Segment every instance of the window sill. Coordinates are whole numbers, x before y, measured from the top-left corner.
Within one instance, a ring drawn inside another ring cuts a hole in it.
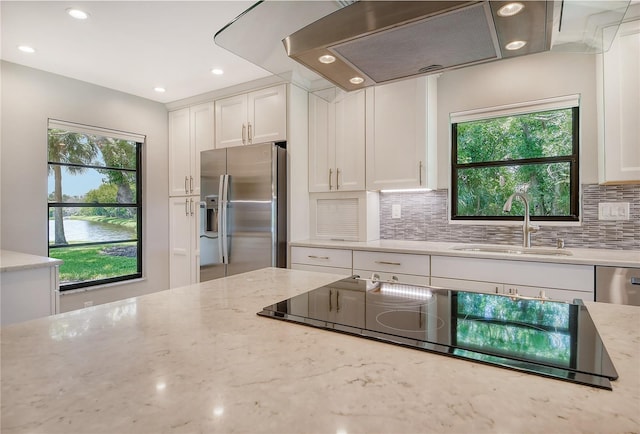
[[[145,282],[147,280],[144,276],[140,278],[120,281],[107,284],[92,286],[84,288],[80,288],[64,291],[60,291],[60,296],[76,294],[100,289],[104,289],[137,283]]]

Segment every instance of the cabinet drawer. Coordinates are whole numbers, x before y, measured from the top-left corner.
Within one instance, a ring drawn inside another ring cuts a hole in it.
[[[353,269],[406,274],[425,276],[430,276],[430,256],[426,255],[404,254],[398,253],[355,251],[353,251]]]
[[[472,292],[487,293],[495,294],[503,292],[503,284],[494,282],[487,282],[446,278],[435,277],[431,277],[431,285],[435,287]]]
[[[390,281],[388,282],[396,281],[403,284],[428,286],[430,283],[430,278],[427,276],[413,275],[397,273],[383,272],[366,270],[354,269],[353,274],[360,276],[361,279],[373,279],[374,275],[381,281]]]
[[[594,294],[591,292],[587,292],[559,289],[535,287],[519,285],[504,285],[504,293],[515,292],[521,296],[539,297],[542,290],[548,299],[558,301],[573,302],[574,299],[580,299],[584,301],[594,301]]]
[[[433,277],[442,277],[456,279],[496,282],[507,284],[534,286],[592,292],[594,288],[594,266],[585,265],[502,260],[492,259],[431,256],[431,273]]]
[[[291,269],[306,271],[318,272],[336,274],[343,275],[349,278],[352,274],[351,268],[331,267],[326,266],[314,265],[301,264],[291,263]]]
[[[352,250],[299,247],[291,247],[291,264],[297,264],[316,265],[320,266],[345,268],[352,269]]]

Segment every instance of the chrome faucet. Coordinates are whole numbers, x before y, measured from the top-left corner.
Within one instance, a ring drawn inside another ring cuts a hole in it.
[[[509,197],[505,203],[503,209],[504,212],[510,212],[512,204],[514,198],[520,198],[524,203],[525,208],[524,213],[524,220],[522,229],[523,237],[523,247],[527,248],[531,247],[531,233],[537,232],[540,229],[539,226],[531,225],[530,222],[530,212],[529,203],[527,197],[523,194],[516,192]]]

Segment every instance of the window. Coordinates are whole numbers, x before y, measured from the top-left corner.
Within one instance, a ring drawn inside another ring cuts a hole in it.
[[[67,290],[142,277],[142,200],[141,177],[141,147],[145,137],[50,120],[48,134],[48,236],[49,256],[63,260],[60,270],[60,290]]]
[[[579,121],[578,96],[524,104],[513,107],[462,113],[452,115],[452,163],[451,214],[452,220],[523,220],[524,202],[515,199],[510,214],[503,211],[504,204],[514,192],[523,193],[529,198],[531,220],[546,221],[578,221],[579,197],[578,165]]]

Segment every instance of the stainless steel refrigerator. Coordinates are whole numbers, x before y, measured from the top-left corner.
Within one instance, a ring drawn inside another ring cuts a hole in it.
[[[201,169],[200,282],[271,266],[285,268],[287,244],[286,201],[286,153],[283,143],[266,143],[205,151],[201,152]]]

